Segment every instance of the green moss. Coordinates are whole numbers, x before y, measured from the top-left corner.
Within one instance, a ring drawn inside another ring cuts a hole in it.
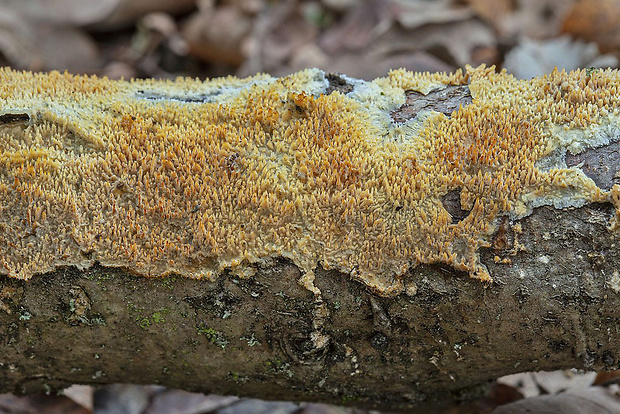
[[[166,319],[166,315],[170,313],[170,309],[166,308],[163,308],[152,313],[148,315],[144,315],[144,309],[140,308],[132,302],[127,302],[126,306],[128,310],[134,319],[142,329],[148,329],[151,325],[164,323]]]
[[[171,290],[174,288],[174,283],[177,281],[178,277],[176,276],[171,276],[161,279],[160,285],[167,288]]]
[[[358,396],[350,394],[346,394],[342,396],[342,400],[341,401],[343,405],[346,405],[352,403],[361,401],[360,400],[360,398]]]
[[[151,326],[151,322],[149,318],[147,317],[137,318],[138,325],[143,329],[146,329],[150,327]]]
[[[238,384],[247,382],[249,379],[248,377],[241,374],[237,372],[229,372],[228,375],[229,380],[233,382]]]
[[[165,308],[164,310],[156,312],[154,312],[151,316],[153,323],[157,324],[165,322],[165,318],[164,316],[167,312],[167,310]]]

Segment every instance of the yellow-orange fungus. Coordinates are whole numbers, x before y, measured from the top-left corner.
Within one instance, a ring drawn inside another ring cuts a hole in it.
[[[620,75],[615,71],[557,72],[525,82],[483,67],[450,74],[417,74],[399,70],[372,82],[346,78],[352,90],[346,94],[327,92],[329,82],[322,70],[308,70],[280,79],[262,75],[246,79],[151,81],[119,81],[57,73],[41,74],[0,69],[0,273],[24,279],[68,264],[84,268],[98,262],[106,266],[120,266],[145,276],[172,274],[213,279],[227,269],[248,277],[256,265],[277,257],[288,258],[301,268],[310,289],[317,265],[342,271],[383,294],[403,291],[402,275],[417,264],[442,262],[486,281],[491,277],[479,258],[478,248],[489,245],[501,219],[524,217],[539,205],[579,206],[589,202],[608,201],[619,207],[620,189],[602,190],[577,167],[566,167],[565,155],[619,140]],[[430,93],[450,85],[468,86],[472,101],[448,115],[429,109],[412,118],[396,123],[390,115],[405,103],[405,91]],[[444,204],[446,195],[457,195],[454,214]]]

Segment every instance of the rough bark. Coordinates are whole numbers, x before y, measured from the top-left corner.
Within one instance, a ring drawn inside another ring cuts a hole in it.
[[[404,274],[405,290],[396,296],[383,298],[342,272],[317,268],[313,282],[319,296],[300,284],[303,269],[284,259],[253,265],[257,273],[246,279],[228,272],[213,282],[178,277],[154,278],[133,275],[123,269],[96,265],[83,271],[68,266],[26,281],[0,276],[0,392],[27,393],[56,390],[73,383],[100,384],[123,382],[163,385],[191,390],[272,399],[316,401],[398,409],[413,407],[421,402],[465,398],[482,392],[489,380],[515,372],[572,368],[603,370],[620,368],[620,256],[617,233],[609,230],[617,214],[610,196],[607,202],[562,209],[545,206],[518,220],[504,214],[488,248],[480,248],[480,261],[494,281],[486,284],[446,265],[418,265]],[[561,153],[549,163],[579,167],[602,189],[609,190],[615,183],[620,165],[616,135],[604,143],[574,155]],[[450,87],[425,95],[407,90],[405,104],[391,114],[394,123],[402,123],[427,110],[449,114],[472,102],[468,87]],[[456,226],[472,212],[464,208],[460,188],[455,188],[440,199]],[[350,85],[337,75],[327,75],[331,88],[346,94]],[[13,113],[0,116],[0,123],[26,122]]]
[[[297,283],[301,272],[286,260],[262,268],[248,281],[227,275],[215,283],[181,278],[152,279],[136,277],[118,269],[95,267],[82,272],[70,267],[28,281],[0,278],[3,311],[0,315],[0,389],[5,392],[24,393],[48,391],[74,383],[101,384],[117,382],[154,383],[191,390],[274,399],[307,400],[403,409],[427,399],[460,398],[482,391],[485,383],[499,376],[522,371],[573,368],[593,370],[618,369],[620,357],[620,295],[617,276],[620,254],[617,241],[605,228],[614,211],[612,204],[591,204],[578,209],[558,210],[545,206],[519,222],[506,223],[496,236],[495,247],[482,252],[483,261],[494,276],[494,283],[486,286],[462,273],[442,266],[421,266],[409,271],[417,284],[406,293],[392,298],[377,297],[346,275],[320,269],[316,282],[323,294],[324,314],[319,330],[329,339],[319,348],[312,336],[316,331],[317,305],[312,294]],[[510,264],[494,263],[495,253],[514,251]],[[515,225],[521,225],[521,233],[514,233]]]

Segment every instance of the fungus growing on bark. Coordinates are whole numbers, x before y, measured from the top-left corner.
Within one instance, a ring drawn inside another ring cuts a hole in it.
[[[617,71],[555,73],[525,82],[483,67],[449,74],[419,74],[398,70],[371,82],[346,78],[346,94],[334,90],[328,75],[318,69],[306,70],[278,80],[265,75],[244,79],[153,81],[118,81],[56,73],[41,74],[0,69],[0,260],[2,273],[26,279],[68,264],[84,268],[98,262],[107,266],[121,266],[141,275],[153,276],[177,273],[188,277],[212,279],[227,269],[242,276],[251,276],[254,266],[280,256],[290,259],[305,272],[304,283],[312,290],[313,270],[319,265],[347,273],[384,295],[403,291],[403,273],[421,263],[445,263],[483,280],[492,279],[479,257],[478,248],[490,245],[501,221],[523,217],[542,204],[561,208],[593,202],[614,202],[618,209],[618,188],[602,189],[577,166],[566,167],[566,153],[575,154],[619,140],[620,77]],[[466,100],[445,114],[425,105],[412,117],[393,120],[394,112],[405,105],[407,97],[444,90],[449,87],[466,93]],[[447,212],[442,197],[459,188],[460,205]]]

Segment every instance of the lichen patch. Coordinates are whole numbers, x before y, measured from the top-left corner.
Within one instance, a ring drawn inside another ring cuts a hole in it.
[[[612,274],[606,282],[606,285],[617,294],[620,294],[620,272],[617,271],[619,270],[614,270],[613,274]]]
[[[67,265],[85,268],[97,262],[107,266],[120,266],[147,277],[176,273],[189,277],[213,279],[227,269],[249,278],[255,266],[280,256],[290,259],[305,272],[302,282],[312,290],[317,265],[346,273],[383,295],[403,292],[403,277],[408,269],[422,263],[446,263],[484,281],[492,278],[479,258],[478,249],[492,245],[498,226],[507,218],[521,218],[538,205],[577,206],[592,202],[613,202],[619,208],[617,189],[602,189],[577,166],[567,167],[563,158],[569,148],[578,152],[606,144],[600,128],[620,128],[617,71],[555,73],[528,81],[516,80],[504,72],[482,67],[449,74],[417,74],[400,70],[372,82],[333,77],[318,70],[307,70],[278,80],[265,75],[244,79],[228,78],[202,82],[195,80],[126,82],[56,73],[40,74],[0,69],[0,272],[23,279]],[[414,119],[395,123],[391,116],[414,91],[426,95],[434,91],[441,100],[443,90],[468,91],[467,104],[439,111],[432,105]],[[346,96],[333,88],[334,82],[347,89]]]

